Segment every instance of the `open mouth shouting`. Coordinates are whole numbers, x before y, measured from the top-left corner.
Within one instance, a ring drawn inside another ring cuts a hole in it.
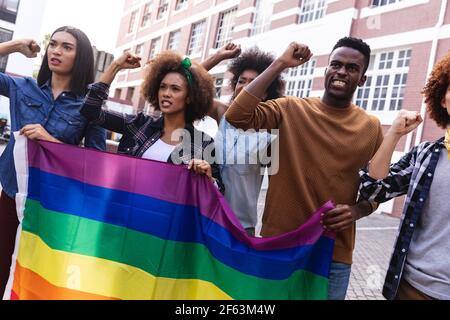
[[[333,79],[331,82],[331,84],[334,88],[341,89],[345,89],[347,87],[348,83],[345,81],[337,79]]]
[[[160,105],[161,108],[170,108],[168,107],[172,106],[172,102],[170,100],[164,99],[165,100],[161,100]]]
[[[58,66],[63,63],[62,62],[60,59],[56,58],[51,58],[50,60],[50,64],[54,66]]]

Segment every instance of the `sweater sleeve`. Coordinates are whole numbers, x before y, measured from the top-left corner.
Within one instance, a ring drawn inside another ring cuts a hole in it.
[[[244,89],[233,102],[225,114],[227,121],[237,128],[245,130],[253,129],[257,130],[262,129],[275,129],[279,128],[282,118],[282,108],[288,105],[287,98],[282,98],[263,102],[258,98],[250,94]]]

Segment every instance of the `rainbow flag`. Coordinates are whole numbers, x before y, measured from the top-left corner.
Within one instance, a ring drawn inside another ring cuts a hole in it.
[[[330,202],[319,209],[308,222],[295,231],[278,237],[258,238],[248,236],[218,190],[208,179],[189,172],[186,167],[151,161],[59,144],[30,141],[17,137],[15,156],[19,185],[17,200],[20,226],[6,295],[12,299],[186,299],[327,299],[328,276],[334,245],[334,236],[324,231],[319,222],[321,213],[334,207]]]

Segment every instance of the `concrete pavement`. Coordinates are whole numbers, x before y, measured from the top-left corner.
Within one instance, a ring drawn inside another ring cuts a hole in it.
[[[364,218],[357,222],[356,246],[353,256],[354,261],[346,300],[385,300],[381,293],[384,280],[396,237],[400,219],[383,214],[374,213],[371,216]]]

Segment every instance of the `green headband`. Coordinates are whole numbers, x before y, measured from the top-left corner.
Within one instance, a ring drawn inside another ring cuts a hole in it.
[[[191,60],[190,61],[189,57],[186,57],[181,63],[185,73],[185,75],[187,79],[189,85],[191,86],[193,81],[192,74],[189,69],[192,65]]]

